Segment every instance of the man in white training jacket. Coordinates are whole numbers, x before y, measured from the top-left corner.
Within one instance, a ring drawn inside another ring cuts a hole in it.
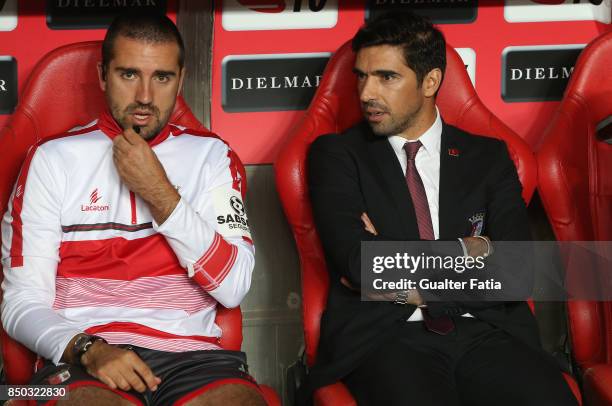
[[[265,405],[254,379],[248,373],[244,353],[224,350],[218,344],[223,331],[215,324],[216,306],[237,307],[249,289],[254,262],[254,251],[241,194],[243,185],[235,153],[212,133],[190,130],[168,122],[184,78],[184,45],[175,24],[165,16],[126,15],[116,18],[106,34],[98,70],[100,85],[105,94],[108,110],[90,124],[35,145],[27,155],[2,222],[2,263],[4,272],[2,322],[8,334],[41,356],[32,384],[62,383],[70,386],[70,404],[182,404],[199,405],[218,404]]]

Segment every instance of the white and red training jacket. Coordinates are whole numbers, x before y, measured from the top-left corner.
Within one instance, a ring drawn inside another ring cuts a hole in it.
[[[181,199],[169,218],[161,225],[155,223],[145,203],[122,183],[113,163],[112,140],[122,130],[107,111],[93,124],[38,144],[29,151],[2,222],[2,263],[4,269],[2,323],[8,334],[35,352],[57,364],[71,338],[81,332],[100,335],[110,343],[120,343],[173,352],[219,348],[220,328],[214,323],[217,303],[229,308],[238,306],[249,289],[254,262],[254,252],[241,193],[242,182],[235,155],[227,145],[213,135],[168,125],[149,143],[164,167],[170,182],[178,189]]]

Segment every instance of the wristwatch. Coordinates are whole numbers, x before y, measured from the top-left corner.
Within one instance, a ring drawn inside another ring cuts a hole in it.
[[[72,351],[73,359],[76,364],[81,365],[81,359],[83,355],[87,352],[96,341],[102,341],[106,344],[108,342],[101,337],[93,335],[87,335],[85,334],[78,337],[75,342],[73,346]]]
[[[394,304],[401,305],[407,305],[408,303],[408,299],[409,295],[408,291],[399,291],[401,292],[397,292],[395,296]]]

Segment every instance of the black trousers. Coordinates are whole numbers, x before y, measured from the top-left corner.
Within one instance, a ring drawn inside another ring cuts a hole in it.
[[[378,348],[363,361],[357,369],[343,379],[359,406],[415,406],[574,406],[578,404],[557,365],[544,352],[527,346],[496,327],[474,318],[454,317],[456,329],[445,337],[426,330],[421,322],[407,322],[399,327],[398,333]]]
[[[149,366],[154,374],[161,378],[161,383],[156,391],[152,392],[147,389],[143,394],[133,390],[126,392],[119,389],[112,391],[135,405],[158,405],[165,406],[188,401],[190,396],[202,393],[206,390],[224,381],[228,383],[241,383],[257,389],[256,381],[248,374],[248,367],[246,361],[246,356],[243,352],[226,350],[206,350],[179,352],[168,352],[124,345],[130,348]],[[109,389],[107,385],[92,376],[81,366],[64,364],[57,366],[45,359],[45,365],[32,377],[31,384],[38,385],[60,384],[68,386],[69,390],[73,390],[79,386],[95,386]],[[55,402],[39,401],[39,405],[55,404]]]

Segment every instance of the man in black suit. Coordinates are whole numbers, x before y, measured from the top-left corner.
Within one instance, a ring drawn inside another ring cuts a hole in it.
[[[362,241],[398,241],[443,240],[458,256],[487,257],[496,241],[525,241],[530,239],[526,211],[516,170],[503,141],[469,134],[443,122],[434,101],[445,70],[445,41],[441,33],[420,16],[395,13],[371,21],[353,37],[358,91],[365,120],[344,133],[319,137],[311,147],[308,164],[309,184],[316,226],[325,251],[330,275],[330,288],[326,311],[323,315],[317,364],[310,372],[311,389],[342,380],[360,405],[513,405],[577,405],[557,365],[541,349],[535,319],[524,301],[450,300],[417,289],[386,294],[387,301],[361,301],[360,249]],[[517,263],[507,281],[527,298],[534,278],[528,266]]]

